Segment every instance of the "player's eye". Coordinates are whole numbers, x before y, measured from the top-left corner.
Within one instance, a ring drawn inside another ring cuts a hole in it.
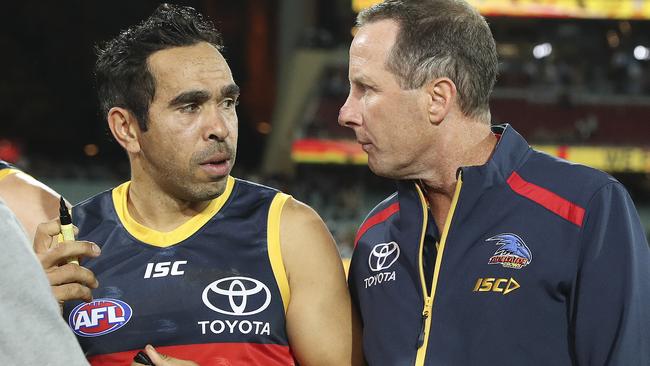
[[[199,110],[199,105],[195,103],[191,103],[180,107],[179,110],[183,113],[193,113]]]

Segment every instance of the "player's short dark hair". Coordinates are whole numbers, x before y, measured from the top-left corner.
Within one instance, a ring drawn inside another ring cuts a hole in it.
[[[175,47],[190,46],[200,42],[208,42],[221,51],[223,47],[221,36],[212,23],[191,7],[184,7],[168,4],[161,4],[150,17],[139,24],[122,31],[119,35],[102,46],[96,47],[98,58],[95,67],[95,74],[101,111],[106,116],[111,107],[121,107],[130,111],[137,119],[139,126],[145,132],[147,128],[149,107],[155,95],[156,85],[155,79],[149,69],[147,61],[149,56],[157,51]]]
[[[496,81],[498,62],[495,42],[487,22],[478,12],[463,0],[387,0],[361,12],[356,19],[359,26],[382,20],[390,19],[398,22],[399,30],[395,43],[386,61],[386,68],[397,76],[403,89],[416,89],[437,77],[448,77],[455,83],[458,91],[460,108],[464,114],[474,117],[489,116],[489,97]]]

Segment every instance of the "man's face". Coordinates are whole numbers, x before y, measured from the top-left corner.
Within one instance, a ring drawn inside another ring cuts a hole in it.
[[[203,42],[191,46],[170,48],[153,53],[148,60],[149,69],[155,80],[155,95],[149,109],[148,130],[139,135],[143,170],[161,189],[177,199],[189,201],[201,201],[211,199],[223,193],[227,179],[235,160],[238,128],[238,121],[235,108],[239,92],[226,61],[217,49],[208,43]]]
[[[359,29],[350,47],[349,76],[351,88],[350,93],[339,114],[339,124],[354,130],[357,140],[368,155],[368,163],[371,170],[378,175],[398,179],[412,178],[421,169],[423,152],[433,143],[431,139],[431,125],[428,121],[427,106],[427,94],[422,89],[404,90],[400,87],[397,77],[385,68],[386,59],[395,41],[399,28],[396,22],[389,20],[382,20],[365,25]]]

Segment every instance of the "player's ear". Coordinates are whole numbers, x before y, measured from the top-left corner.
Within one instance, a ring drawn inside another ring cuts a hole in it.
[[[439,125],[449,113],[453,105],[456,101],[457,91],[456,86],[452,80],[442,76],[431,81],[424,86],[425,90],[428,95],[428,110],[429,120],[432,124]]]
[[[139,136],[142,132],[139,126],[137,118],[127,109],[119,107],[112,107],[107,114],[107,122],[112,134],[117,142],[128,152],[132,153],[136,153],[140,151]]]

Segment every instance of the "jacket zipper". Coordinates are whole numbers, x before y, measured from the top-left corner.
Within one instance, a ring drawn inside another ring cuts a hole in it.
[[[431,296],[427,296],[422,314],[422,318],[420,332],[418,339],[417,346],[418,349],[421,348],[424,343],[425,338],[425,334],[426,322],[430,315],[432,308],[432,298]]]
[[[428,293],[425,281],[422,257],[426,227],[428,220],[428,212],[425,198],[420,188],[416,186],[417,191],[420,197],[423,208],[424,217],[423,228],[420,243],[419,261],[421,284],[424,297],[424,304],[422,312],[422,320],[420,332],[417,343],[417,353],[415,362],[415,366],[424,366],[425,362],[429,336],[431,325],[431,318],[438,279],[446,242],[452,219],[456,208],[462,185],[462,174],[459,173],[456,187],[449,212],[448,213],[438,248],[431,289],[431,294]]]

